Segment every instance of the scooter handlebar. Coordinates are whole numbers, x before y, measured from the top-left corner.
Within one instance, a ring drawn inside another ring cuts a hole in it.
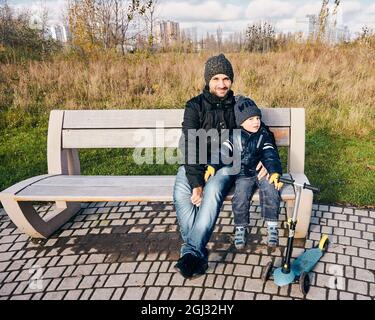
[[[317,187],[312,186],[308,184],[304,183],[304,186],[302,186],[306,189],[310,189],[309,190],[313,191],[313,193],[320,193],[320,189]]]
[[[319,193],[320,191],[321,190],[317,187],[315,187],[305,183],[304,184],[300,184],[296,183],[294,179],[290,179],[285,177],[281,177],[280,176],[279,181],[287,184],[291,184],[299,186],[301,186],[305,189],[308,189],[314,192],[315,193]]]

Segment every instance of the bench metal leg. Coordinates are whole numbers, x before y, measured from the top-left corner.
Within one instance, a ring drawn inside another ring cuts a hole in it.
[[[46,221],[41,218],[34,208],[31,202],[17,202],[10,196],[2,199],[2,204],[6,212],[15,225],[23,232],[33,238],[47,238],[58,229],[80,210],[81,206],[80,203],[66,203],[61,207],[62,203],[54,210],[48,214],[51,218]]]

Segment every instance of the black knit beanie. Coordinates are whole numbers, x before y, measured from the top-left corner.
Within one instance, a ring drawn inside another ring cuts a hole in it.
[[[214,56],[208,59],[205,65],[204,77],[205,79],[206,84],[208,85],[212,77],[218,74],[224,74],[228,76],[233,83],[234,77],[234,75],[232,66],[230,62],[224,55],[225,54],[219,54],[218,56]]]
[[[261,111],[257,106],[255,102],[249,98],[243,96],[239,96],[236,100],[237,100],[235,106],[234,105],[235,117],[237,126],[239,126],[246,120],[251,117],[258,116],[261,118]]]

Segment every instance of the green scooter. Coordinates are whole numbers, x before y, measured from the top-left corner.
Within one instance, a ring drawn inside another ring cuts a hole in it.
[[[323,235],[317,247],[316,248],[308,249],[292,262],[291,259],[293,248],[293,244],[297,222],[298,210],[299,208],[302,189],[308,189],[316,193],[320,193],[319,188],[314,187],[306,183],[302,184],[295,182],[295,180],[282,177],[278,181],[288,184],[292,184],[295,188],[296,192],[296,199],[292,218],[288,218],[288,240],[286,253],[281,266],[282,267],[274,268],[272,261],[267,264],[263,270],[262,277],[263,282],[266,282],[269,278],[273,277],[274,283],[279,286],[284,286],[299,280],[300,290],[304,296],[308,293],[310,286],[310,279],[308,273],[314,268],[327,249],[328,243],[328,235]]]

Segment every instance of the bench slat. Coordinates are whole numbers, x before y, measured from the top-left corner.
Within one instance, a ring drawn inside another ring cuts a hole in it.
[[[119,128],[154,128],[156,124],[155,122],[159,121],[162,126],[166,128],[180,128],[182,123],[184,110],[168,109],[147,109],[143,110],[69,110],[65,111],[63,127],[65,129],[98,128],[108,129]]]
[[[63,131],[63,148],[135,148],[170,147],[177,148],[181,134],[181,129],[97,129],[67,129]],[[290,141],[289,136],[289,128],[270,128],[275,135],[276,143],[279,146],[289,146]]]
[[[184,109],[148,109],[146,110],[64,110],[64,116],[63,129],[105,129],[138,128],[155,128],[157,120],[159,127],[170,128],[180,128],[183,120]],[[281,127],[290,126],[290,109],[286,108],[262,108],[263,120],[267,125]]]
[[[63,201],[76,202],[107,201],[173,201],[173,188],[175,176],[86,176],[55,176],[41,181],[24,189],[15,196],[15,201]],[[282,200],[291,200],[295,197],[293,187],[287,186],[282,189]],[[259,196],[256,192],[253,199],[255,201],[259,201]],[[231,199],[231,192],[227,199]]]

